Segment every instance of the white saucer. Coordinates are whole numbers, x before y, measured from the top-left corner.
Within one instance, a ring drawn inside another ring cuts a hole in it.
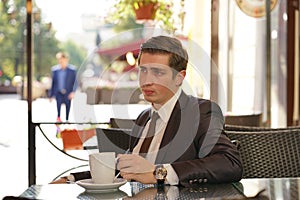
[[[127,193],[123,192],[125,191],[118,190],[117,191],[109,192],[94,192],[94,193],[86,191],[80,194],[77,198],[80,199],[100,199],[122,199],[126,197],[128,197]]]
[[[97,193],[101,193],[108,192],[117,191],[120,186],[124,185],[127,181],[126,179],[118,178],[113,183],[105,184],[96,184],[91,180],[93,179],[87,179],[76,181],[76,185],[77,184],[82,187],[86,189],[87,192]]]

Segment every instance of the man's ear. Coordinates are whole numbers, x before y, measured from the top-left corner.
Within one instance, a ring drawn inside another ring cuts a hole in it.
[[[186,75],[186,70],[181,70],[181,71],[177,73],[176,78],[175,82],[176,80],[176,86],[178,86],[182,85],[182,83]]]

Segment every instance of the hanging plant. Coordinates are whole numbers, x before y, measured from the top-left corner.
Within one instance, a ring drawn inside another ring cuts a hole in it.
[[[111,23],[117,24],[129,18],[127,16],[134,16],[138,20],[152,20],[157,23],[165,30],[169,32],[174,33],[176,29],[174,26],[174,21],[172,17],[173,13],[173,3],[169,0],[118,0],[111,10],[107,17],[108,22],[113,22]],[[148,17],[142,17],[138,14],[144,14],[148,12]],[[142,11],[138,11],[144,7],[148,8],[150,12],[144,10]],[[136,13],[137,10],[137,15]]]
[[[142,2],[136,2],[132,5],[135,13],[136,19],[137,20],[154,20],[156,14],[157,8],[157,3],[153,2],[146,3]]]

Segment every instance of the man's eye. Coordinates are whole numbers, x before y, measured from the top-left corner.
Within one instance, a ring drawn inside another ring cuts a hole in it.
[[[164,72],[162,70],[158,69],[152,69],[152,73],[155,75],[156,75],[160,76],[164,74]]]
[[[140,68],[140,72],[145,73],[147,72],[147,69],[145,68]]]

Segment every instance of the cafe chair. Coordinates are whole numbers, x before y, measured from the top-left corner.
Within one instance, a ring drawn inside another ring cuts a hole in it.
[[[280,128],[274,128],[259,126],[261,127],[255,126],[249,126],[235,125],[225,124],[224,126],[224,130],[231,131],[274,131],[287,130],[300,129],[300,126],[292,126]]]
[[[116,154],[125,153],[129,147],[131,130],[131,129],[110,128],[109,128],[96,128],[96,133],[98,145],[99,152],[116,152]]]
[[[253,114],[235,115],[226,115],[224,116],[225,122],[225,124],[231,125],[246,126],[253,126],[257,127],[262,126],[262,113],[255,113],[257,114]]]
[[[300,177],[300,129],[284,129],[286,130],[246,131],[233,131],[225,130],[225,134],[227,134],[230,139],[239,146],[238,148],[243,163],[244,171],[243,178],[273,178],[296,177]]]
[[[135,121],[134,119],[116,118],[110,118],[110,124],[111,128],[117,128],[128,129],[132,129],[133,125],[134,125]]]

